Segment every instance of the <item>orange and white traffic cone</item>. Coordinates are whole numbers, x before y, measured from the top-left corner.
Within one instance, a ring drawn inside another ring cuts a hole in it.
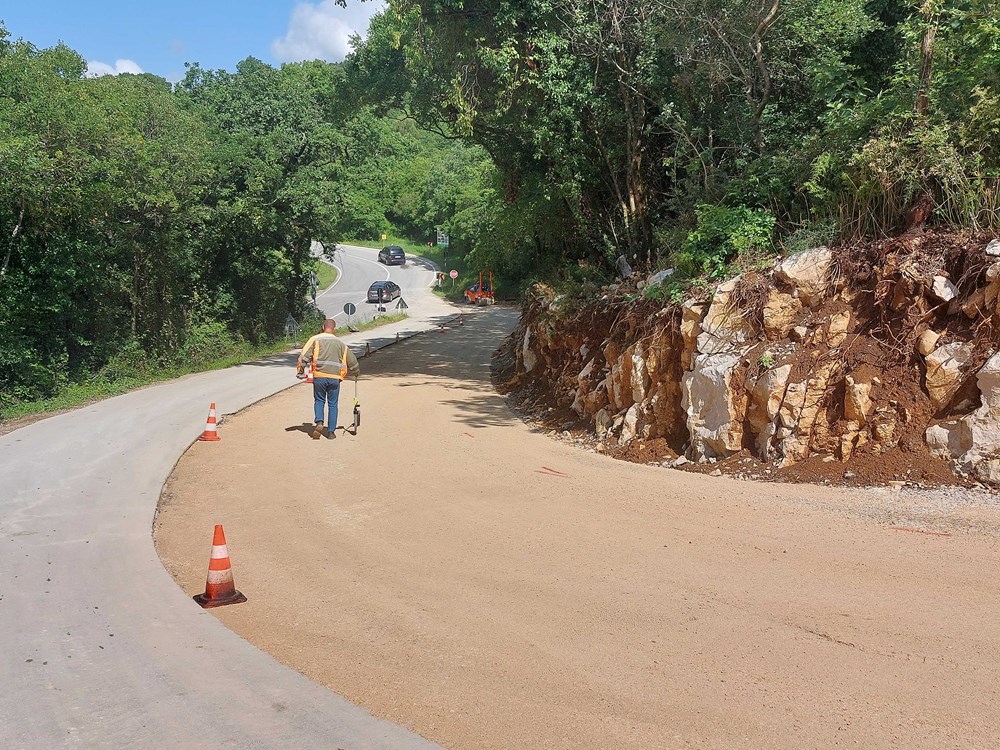
[[[205,592],[192,598],[204,608],[209,608],[246,602],[246,597],[235,589],[234,581],[225,537],[222,525],[216,525],[214,531],[213,544],[207,577]]]
[[[205,429],[202,434],[198,439],[200,441],[220,441],[217,431],[217,425],[216,406],[213,401],[210,406],[209,414],[207,418]]]
[[[306,371],[305,383],[314,383],[314,367],[311,363],[309,367]]]

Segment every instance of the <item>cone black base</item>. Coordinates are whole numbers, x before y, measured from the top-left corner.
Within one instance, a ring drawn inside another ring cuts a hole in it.
[[[247,602],[247,598],[239,591],[235,591],[229,595],[221,598],[209,599],[206,594],[195,595],[192,599],[196,602],[203,608],[211,608]]]

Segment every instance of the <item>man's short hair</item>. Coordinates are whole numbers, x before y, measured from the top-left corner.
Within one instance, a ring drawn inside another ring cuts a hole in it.
[[[332,331],[336,331],[336,322],[332,319],[325,319],[323,322],[322,327],[324,331],[328,329]]]

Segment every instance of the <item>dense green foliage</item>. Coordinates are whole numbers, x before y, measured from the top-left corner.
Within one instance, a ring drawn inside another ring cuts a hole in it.
[[[488,152],[498,175],[483,184],[491,199],[471,209],[470,228],[482,261],[510,268],[571,267],[577,259],[605,269],[618,253],[645,265],[676,261],[689,272],[716,274],[740,252],[739,242],[750,239],[754,252],[775,240],[797,246],[810,237],[898,232],[927,221],[999,227],[1000,30],[993,2],[979,0],[391,0],[347,65],[349,80],[383,106],[402,108],[424,127],[463,137]],[[773,224],[773,237],[762,243],[759,233]]]
[[[274,68],[251,58],[230,73],[193,67],[176,87],[151,75],[85,78],[83,59],[69,48],[38,49],[0,30],[0,404],[50,396],[74,382],[207,360],[227,348],[264,345],[281,334],[288,315],[304,320],[314,239],[331,248],[341,239],[377,241],[384,232],[424,246],[439,227],[451,232],[451,257],[470,277],[492,268],[502,293],[538,277],[586,288],[610,273],[619,254],[640,268],[677,267],[669,288],[647,294],[673,300],[693,278],[711,280],[781,249],[790,252],[846,235],[881,235],[932,223],[1000,230],[1000,23],[987,0],[397,0],[390,0],[344,65],[301,63]]]
[[[12,42],[0,25],[0,414],[18,402],[51,397],[78,383],[105,383],[98,390],[118,391],[115,384],[257,350],[282,336],[289,313],[301,321],[315,315],[307,305],[308,276],[317,263],[309,247],[315,239],[331,250],[341,237],[377,237],[396,222],[411,232],[427,234],[447,218],[461,221],[464,193],[489,163],[465,147],[418,131],[399,116],[377,117],[343,95],[340,67],[318,62],[271,67],[255,59],[244,60],[233,73],[192,67],[177,87],[151,75],[86,78],[83,58],[65,46],[41,50],[24,41]]]

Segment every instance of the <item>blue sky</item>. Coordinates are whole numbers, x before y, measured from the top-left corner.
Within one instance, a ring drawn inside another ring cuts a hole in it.
[[[305,59],[341,60],[348,50],[347,37],[353,32],[364,35],[369,17],[383,5],[379,0],[364,2],[349,0],[347,9],[340,8],[331,0],[245,0],[239,3],[226,0],[151,2],[105,0],[93,3],[69,0],[0,0],[0,19],[14,38],[23,38],[42,48],[63,41],[89,61],[92,74],[143,70],[175,81],[184,75],[184,62],[199,62],[203,67],[233,69],[236,63],[251,55],[273,64]]]

